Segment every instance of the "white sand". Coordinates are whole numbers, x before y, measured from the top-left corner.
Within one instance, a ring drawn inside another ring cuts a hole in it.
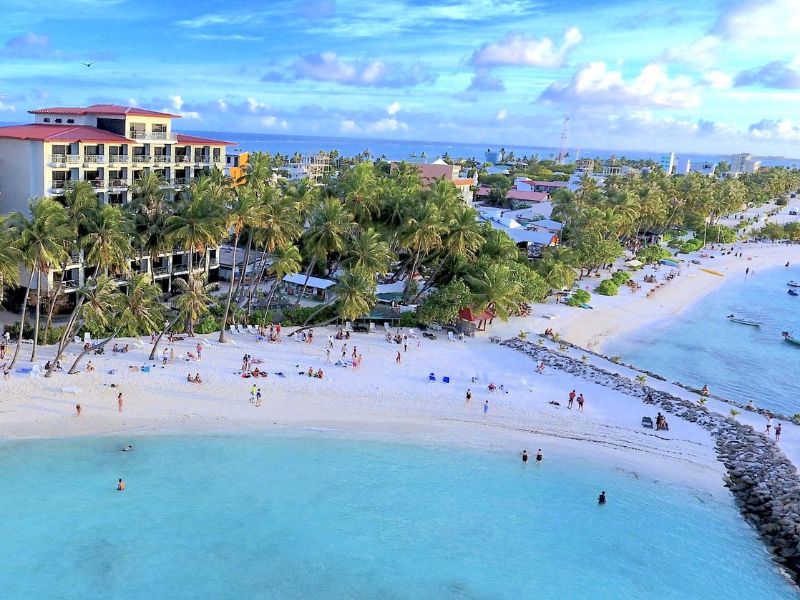
[[[489,342],[488,334],[463,342],[412,340],[400,366],[394,362],[399,345],[389,343],[379,334],[354,334],[348,344],[348,359],[355,344],[365,359],[361,369],[343,368],[324,362],[328,331],[317,329],[314,344],[305,344],[283,336],[282,344],[259,343],[253,335],[235,336],[232,344],[204,347],[202,362],[179,359],[163,368],[157,360],[150,373],[129,371],[128,366],[148,364],[149,343],[128,353],[91,357],[97,371],[70,376],[60,371],[51,378],[24,378],[18,375],[0,383],[0,437],[42,437],[104,434],[184,432],[302,431],[334,430],[336,435],[482,447],[508,452],[511,461],[525,447],[532,455],[541,447],[546,456],[567,455],[588,462],[598,462],[654,479],[666,479],[715,493],[721,493],[723,469],[715,458],[711,434],[697,426],[672,417],[669,433],[641,429],[641,416],[655,417],[654,409],[639,400],[560,372],[536,373],[534,361],[522,354]],[[574,342],[591,341],[672,314],[723,282],[723,278],[699,273],[695,267],[658,292],[656,299],[635,298],[624,291],[619,297],[593,300],[594,312],[559,306],[535,306],[537,313],[556,312],[560,317],[552,322],[536,316],[490,327],[490,334],[515,335],[521,328],[539,332],[550,325]],[[786,248],[769,246],[745,250],[753,259],[708,259],[709,265],[731,276],[741,276],[746,265],[757,270],[785,262]],[[259,367],[269,371],[269,378],[243,379],[238,374],[244,352],[265,361]],[[793,461],[800,457],[798,427],[784,427],[785,448]],[[588,399],[584,413],[566,409],[566,396],[572,388]],[[263,407],[249,403],[249,388],[254,382],[262,389]],[[176,354],[192,353],[199,338],[174,343]],[[326,372],[323,380],[297,374],[310,366]],[[488,393],[489,382],[506,385],[510,393]],[[186,382],[187,374],[199,372],[204,380],[202,386]],[[124,412],[117,411],[116,395],[121,390],[125,396]],[[343,341],[335,341],[332,362],[340,356]],[[472,405],[464,406],[467,387],[473,390]],[[53,352],[46,347],[40,357],[41,365]],[[482,410],[485,399],[491,404],[487,415]],[[435,372],[437,383],[427,381],[430,372]],[[451,377],[451,384],[441,383],[443,375]],[[79,401],[83,415],[74,414]],[[550,400],[560,401],[561,407],[549,405]],[[636,375],[618,367],[627,377]]]

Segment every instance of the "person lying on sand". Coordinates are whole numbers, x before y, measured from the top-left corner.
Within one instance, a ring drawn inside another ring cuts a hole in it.
[[[194,378],[193,381],[194,383],[198,384],[202,384],[203,382],[199,374],[200,373],[196,373]]]

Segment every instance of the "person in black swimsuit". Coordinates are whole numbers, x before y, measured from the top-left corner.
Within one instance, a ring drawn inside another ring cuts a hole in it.
[[[543,454],[541,449],[538,449],[536,457],[536,461],[540,463],[543,459]]]
[[[606,503],[606,496],[605,491],[601,491],[601,493],[598,498],[598,504],[603,505]]]
[[[527,464],[528,458],[527,450],[523,450],[522,455],[522,462]]]

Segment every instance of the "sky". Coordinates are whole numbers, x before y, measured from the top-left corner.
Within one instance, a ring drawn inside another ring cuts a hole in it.
[[[0,0],[5,15],[0,33],[0,122],[29,122],[29,108],[113,102],[181,114],[177,129],[559,146],[564,118],[568,117],[568,148],[731,153],[748,151],[761,155],[800,156],[800,0],[723,1],[541,0],[304,0],[178,1],[166,0],[61,0],[57,4],[14,0]]]

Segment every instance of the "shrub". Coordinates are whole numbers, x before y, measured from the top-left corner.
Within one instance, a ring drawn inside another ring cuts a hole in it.
[[[682,243],[678,246],[678,251],[681,253],[690,253],[698,250],[704,246],[702,238],[693,238],[693,239],[686,241]]]
[[[208,315],[195,325],[194,329],[195,333],[202,334],[207,334],[219,331],[220,327],[220,321],[215,317],[211,315]]]
[[[618,294],[619,285],[612,279],[608,279],[601,282],[595,290],[595,292],[601,295],[608,296],[614,296]]]
[[[568,306],[578,306],[582,304],[588,303],[591,299],[590,293],[584,290],[577,290],[572,294],[567,302]]]
[[[416,327],[421,326],[417,315],[415,311],[407,311],[400,314],[399,326],[408,328],[409,327]]]
[[[622,271],[618,271],[612,274],[611,278],[618,286],[622,285],[630,279],[630,275],[626,272]]]

